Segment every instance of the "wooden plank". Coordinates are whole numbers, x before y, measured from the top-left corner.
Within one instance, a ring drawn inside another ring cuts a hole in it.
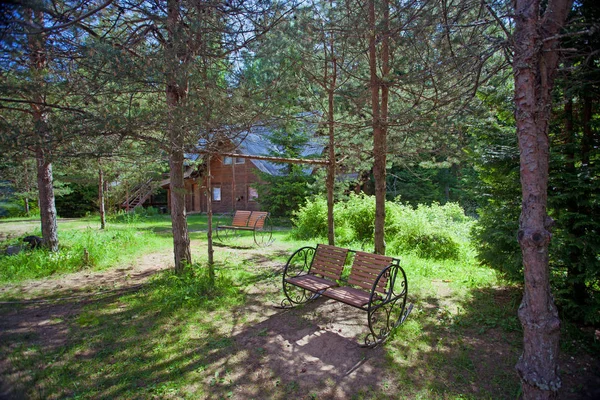
[[[241,211],[239,210],[235,212],[232,223],[233,226],[241,227],[245,227],[248,226],[248,222],[251,215],[251,211]]]
[[[353,262],[348,282],[353,285],[361,287],[370,291],[372,288],[375,281],[383,269],[395,262],[393,258],[386,256],[362,252],[357,252]],[[387,278],[383,277],[378,283],[376,290],[380,292],[385,292],[387,282]]]
[[[340,279],[343,269],[348,251],[349,250],[332,246],[319,244],[312,262],[310,273],[313,274],[318,274],[331,279],[336,280]]]
[[[360,308],[365,306],[369,301],[370,294],[361,290],[349,287],[334,287],[326,290],[323,294],[323,296],[333,299],[352,306]]]
[[[320,292],[331,287],[337,286],[337,282],[332,281],[311,275],[302,275],[297,277],[287,278],[285,281],[292,284],[314,292]]]
[[[260,229],[264,227],[264,225],[267,215],[268,217],[268,212],[254,211],[252,211],[248,221],[248,226],[254,229]]]

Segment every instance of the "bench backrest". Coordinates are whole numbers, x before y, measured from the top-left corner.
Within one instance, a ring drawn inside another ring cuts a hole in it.
[[[237,210],[234,215],[232,223],[233,226],[245,227],[248,226],[249,219],[251,215],[251,211],[243,211]]]
[[[332,280],[339,280],[341,277],[346,258],[349,250],[333,246],[321,244],[318,244],[315,254],[314,254],[310,270],[310,274],[317,274]]]
[[[257,229],[261,229],[264,227],[265,221],[269,213],[267,212],[257,211],[253,211],[250,216],[249,219],[248,223],[248,227]]]
[[[394,263],[394,259],[391,257],[381,255],[362,252],[357,251],[355,255],[348,280],[349,284],[355,285],[367,290],[371,290],[376,279],[384,268]],[[378,283],[378,285],[375,289],[377,292],[386,293],[387,278],[385,275]]]

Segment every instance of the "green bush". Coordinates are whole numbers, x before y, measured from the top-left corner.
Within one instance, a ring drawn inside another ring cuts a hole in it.
[[[326,237],[328,228],[327,223],[327,201],[323,198],[318,198],[306,202],[294,215],[291,222],[295,225],[291,235],[294,239],[304,240],[313,238]]]
[[[468,247],[468,236],[473,220],[466,216],[460,207],[455,204],[419,206],[415,209],[408,205],[387,201],[386,206],[385,234],[389,254],[411,253],[423,258],[440,259],[459,259],[462,249]],[[373,196],[351,194],[347,201],[336,203],[334,210],[336,241],[339,245],[351,247],[357,246],[362,248],[373,243],[375,208],[375,200]],[[295,215],[292,236],[297,239],[321,239],[327,237],[327,214],[326,199],[316,198],[306,203]]]
[[[412,234],[402,235],[389,245],[391,253],[413,253],[419,257],[437,260],[454,259],[458,259],[460,254],[460,248],[457,242],[447,234],[443,233],[430,233],[416,234]]]
[[[98,188],[94,185],[86,185],[71,183],[68,185],[70,190],[67,194],[57,195],[55,200],[57,213],[62,217],[73,218],[83,217],[87,213],[97,211]]]
[[[352,241],[365,242],[372,241],[374,232],[375,208],[375,200],[374,196],[369,196],[362,194],[358,195],[352,194],[347,201],[338,203],[335,209],[334,216],[336,225],[344,226],[352,229],[353,233],[352,237]]]

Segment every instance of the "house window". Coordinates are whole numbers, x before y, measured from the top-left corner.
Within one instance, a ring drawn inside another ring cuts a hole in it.
[[[212,190],[212,200],[215,201],[221,201],[221,188],[219,187],[213,187]]]
[[[230,157],[224,157],[223,160],[223,164],[226,165],[231,165],[232,163],[232,158]]]
[[[244,164],[245,162],[245,158],[237,157],[236,158],[235,163],[238,164]]]
[[[257,201],[258,197],[258,193],[256,189],[252,187],[248,187],[248,199],[251,201]]]

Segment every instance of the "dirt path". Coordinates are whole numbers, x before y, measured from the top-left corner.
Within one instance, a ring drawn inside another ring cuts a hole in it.
[[[134,264],[98,272],[82,271],[54,278],[27,281],[19,284],[8,284],[0,289],[0,294],[18,292],[20,298],[31,299],[51,293],[52,297],[73,295],[77,293],[107,290],[121,289],[138,285],[157,272],[172,267],[173,263],[171,252],[159,252],[144,255]]]

